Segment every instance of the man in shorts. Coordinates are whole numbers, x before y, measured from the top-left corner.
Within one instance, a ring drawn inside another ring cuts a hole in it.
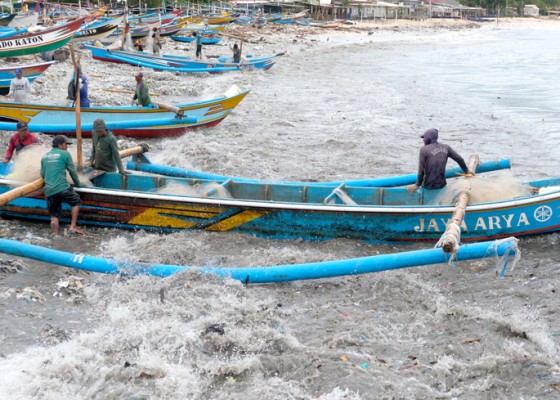
[[[51,227],[54,234],[58,234],[59,230],[59,220],[61,216],[62,208],[62,202],[71,205],[71,224],[68,231],[69,234],[83,234],[81,230],[77,228],[77,222],[81,201],[80,197],[73,189],[67,181],[66,171],[68,171],[76,187],[81,186],[74,163],[70,154],[67,150],[68,145],[72,143],[66,136],[59,135],[54,137],[52,145],[53,149],[42,157],[41,164],[41,175],[45,182],[45,195],[47,199],[48,212],[51,217]]]

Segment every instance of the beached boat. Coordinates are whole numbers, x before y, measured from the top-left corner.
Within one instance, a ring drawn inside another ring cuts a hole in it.
[[[244,58],[242,63],[234,63],[232,57],[221,57],[209,60],[198,60],[183,56],[169,55],[165,55],[157,56],[142,52],[129,52],[118,50],[110,50],[106,48],[85,45],[92,53],[92,57],[97,60],[123,63],[124,62],[137,66],[180,72],[207,72],[212,73],[232,71],[261,69],[266,70],[272,68],[279,58],[285,54],[285,52],[278,53],[270,56],[258,57],[253,57],[249,55]]]
[[[185,73],[219,73],[231,71],[242,71],[242,66],[238,64],[225,65],[223,66],[218,63],[202,62],[193,62],[189,65],[182,63],[180,66],[176,61],[164,56],[155,56],[147,53],[139,52],[129,52],[118,50],[111,50],[106,48],[86,45],[85,48],[91,51],[94,59],[107,62],[120,63],[124,63],[139,67],[150,68],[155,70],[176,72]]]
[[[124,177],[117,173],[106,173],[93,179],[93,186],[76,188],[81,197],[80,224],[130,229],[141,229],[165,232],[196,229],[210,231],[243,233],[278,239],[282,238],[317,240],[337,238],[346,238],[380,242],[400,242],[439,241],[455,209],[454,205],[438,205],[437,198],[443,190],[419,191],[410,196],[403,187],[391,188],[347,186],[254,183],[226,181],[219,185],[212,181],[141,174],[131,174]],[[538,188],[542,194],[536,194],[532,191],[512,199],[467,205],[462,226],[462,241],[476,241],[560,231],[560,177],[527,183],[532,187]],[[49,221],[46,199],[42,192],[35,192],[10,202],[0,209],[0,217],[30,220]],[[17,185],[15,181],[3,177],[0,181],[0,194]],[[64,208],[63,220],[68,222],[70,209]],[[0,172],[5,171],[5,166],[0,164]],[[457,178],[468,182],[466,177]]]
[[[16,75],[15,71],[18,69],[22,69],[23,75],[25,77],[31,82],[32,82],[37,78],[50,66],[56,62],[54,61],[50,61],[48,62],[19,66],[4,67],[0,68],[0,95],[6,95],[9,91],[11,81]]]
[[[8,25],[14,18],[17,14],[15,13],[10,14],[8,13],[4,13],[0,14],[0,26],[8,26]]]
[[[73,42],[80,42],[100,40],[105,38],[112,34],[118,27],[121,21],[121,17],[117,19],[111,19],[100,21],[95,21],[91,23],[85,25],[80,28],[74,35],[71,40]]]
[[[209,274],[238,280],[245,284],[257,284],[337,277],[347,275],[354,275],[434,264],[453,262],[493,257],[500,258],[500,273],[503,277],[508,263],[512,262],[512,269],[519,255],[516,239],[512,238],[505,240],[462,245],[455,254],[445,253],[441,248],[404,252],[341,260],[259,267],[198,267],[157,264],[110,259],[80,254],[75,254],[13,240],[0,239],[0,252],[52,264],[91,272],[131,276],[143,274],[165,277],[188,270],[194,270],[204,275]]]
[[[139,138],[149,138],[174,136],[183,134],[188,130],[196,128],[214,126],[221,122],[241,101],[250,91],[237,91],[233,94],[223,96],[215,99],[192,103],[180,104],[175,106],[184,112],[183,117],[192,117],[196,119],[185,118],[182,123],[167,124],[148,127],[121,128],[112,131],[117,135]],[[36,126],[44,125],[53,126],[53,122],[62,125],[75,124],[75,111],[74,107],[51,105],[11,103],[0,103],[0,122],[12,122],[23,121]],[[161,108],[153,107],[138,108],[133,106],[102,106],[98,107],[81,108],[81,122],[86,123],[92,123],[96,118],[101,118],[107,121],[118,121],[123,123],[127,121],[149,121],[155,119],[171,119],[177,117],[174,113]],[[48,133],[72,135],[66,131],[52,131]],[[86,130],[81,133],[86,137],[91,136],[91,131]]]
[[[220,42],[222,38],[220,37],[214,37],[202,36],[201,41],[202,45],[212,45],[216,44]],[[171,36],[171,39],[178,42],[187,43],[192,43],[196,41],[196,37],[192,36]]]
[[[81,18],[69,23],[44,30],[31,33],[29,32],[20,35],[12,36],[0,40],[0,57],[9,57],[33,54],[54,50],[61,47],[71,40],[72,37],[81,26],[85,18]]]

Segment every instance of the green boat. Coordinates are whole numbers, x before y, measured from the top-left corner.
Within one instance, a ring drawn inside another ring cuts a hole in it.
[[[73,36],[83,23],[86,18],[81,18],[65,24],[57,26],[44,30],[32,32],[27,32],[20,35],[12,36],[0,40],[0,58],[5,57],[10,57],[27,55],[51,51],[61,47],[71,40]]]

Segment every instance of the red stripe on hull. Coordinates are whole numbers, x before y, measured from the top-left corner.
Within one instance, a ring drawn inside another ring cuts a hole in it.
[[[203,124],[185,127],[163,128],[154,128],[150,129],[146,128],[130,129],[118,129],[110,130],[117,136],[122,136],[134,138],[152,138],[173,137],[182,135],[188,131],[200,128],[206,128],[215,126],[221,122],[225,117]],[[49,132],[48,135],[64,135],[72,137],[75,137],[75,132]],[[91,131],[82,131],[82,137],[87,138],[91,138]]]

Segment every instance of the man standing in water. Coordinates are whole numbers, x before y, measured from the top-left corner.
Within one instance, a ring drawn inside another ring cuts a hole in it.
[[[92,143],[92,151],[90,159],[94,168],[100,170],[111,172],[115,172],[118,168],[119,173],[124,175],[126,174],[119,152],[116,139],[112,132],[107,130],[104,120],[99,118],[93,122]]]
[[[19,152],[21,150],[25,147],[30,145],[39,143],[39,139],[33,134],[28,132],[28,123],[21,121],[19,121],[16,126],[17,131],[11,138],[4,158],[2,162],[5,166],[12,158],[15,151]]]
[[[68,231],[69,234],[83,234],[81,230],[77,228],[77,222],[81,201],[80,197],[73,189],[67,181],[66,171],[68,171],[73,181],[77,187],[81,186],[74,163],[68,150],[68,144],[73,143],[65,136],[59,135],[54,138],[52,143],[53,149],[48,153],[44,155],[41,161],[41,176],[45,181],[45,194],[47,201],[48,210],[51,217],[51,226],[53,233],[57,235],[59,231],[59,221],[62,210],[62,203],[68,203],[71,207],[71,224]]]
[[[427,130],[424,134],[420,136],[424,141],[424,145],[421,149],[419,159],[418,175],[416,183],[407,187],[408,193],[412,195],[420,186],[426,189],[439,189],[446,186],[445,171],[448,158],[451,158],[458,163],[467,176],[475,176],[472,172],[468,171],[468,168],[463,158],[448,145],[438,143],[438,129],[432,128]]]
[[[137,83],[135,93],[132,101],[132,105],[137,104],[139,108],[149,106],[151,103],[151,99],[149,94],[149,90],[147,85],[143,79],[143,75],[142,72],[137,72],[135,75],[135,79]]]

